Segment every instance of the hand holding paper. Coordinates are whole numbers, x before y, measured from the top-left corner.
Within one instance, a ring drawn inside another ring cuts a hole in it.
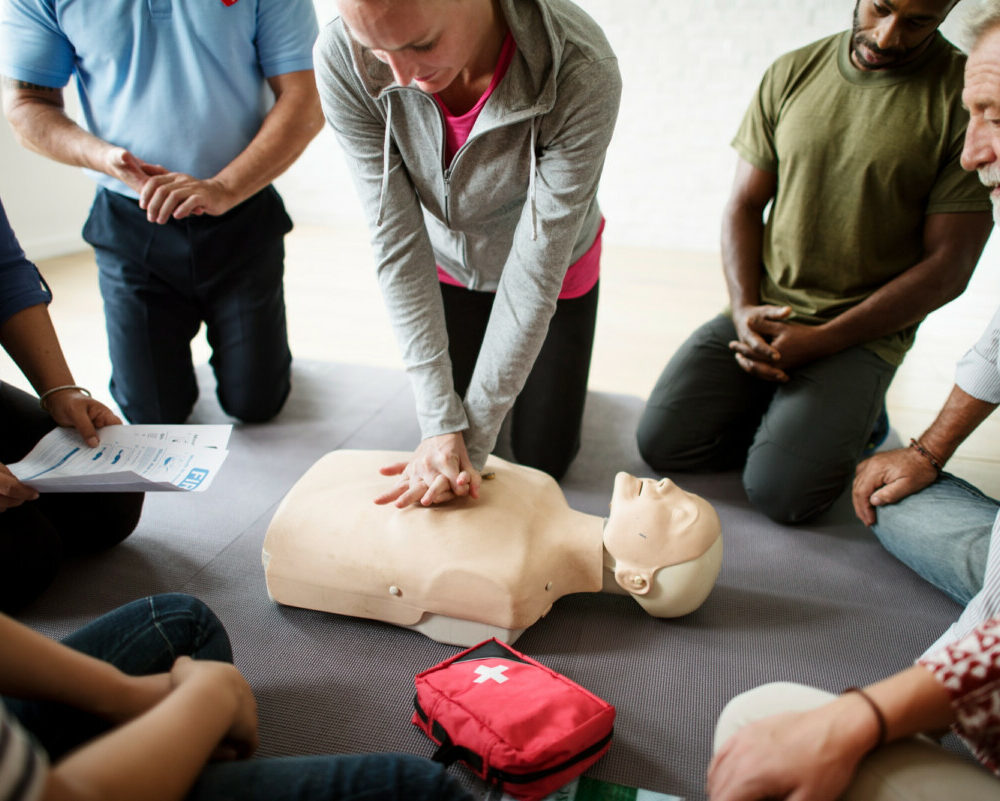
[[[228,454],[226,447],[232,429],[232,425],[109,425],[98,430],[100,445],[89,448],[75,429],[56,428],[44,437],[26,457],[7,466],[19,480],[40,492],[89,492],[204,491],[211,483]]]

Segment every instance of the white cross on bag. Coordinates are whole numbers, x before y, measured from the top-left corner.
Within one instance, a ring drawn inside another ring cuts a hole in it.
[[[474,680],[474,683],[483,683],[491,679],[500,684],[507,682],[508,678],[502,674],[509,668],[502,665],[497,665],[492,667],[488,667],[484,665],[480,665],[474,670],[479,677]]]

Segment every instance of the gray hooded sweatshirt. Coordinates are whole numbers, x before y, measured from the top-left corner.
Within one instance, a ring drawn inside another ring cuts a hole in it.
[[[544,340],[566,270],[593,244],[602,219],[595,195],[620,103],[621,81],[616,58],[599,26],[569,0],[499,0],[517,47],[508,71],[486,103],[468,139],[445,167],[445,120],[434,98],[417,88],[396,84],[389,67],[352,39],[339,17],[323,29],[315,48],[315,68],[325,115],[341,144],[369,220],[378,278],[412,384],[422,437],[461,431],[472,463],[480,470],[495,442],[501,423],[523,387]],[[460,398],[454,390],[436,262],[469,289],[497,293],[466,398]]]

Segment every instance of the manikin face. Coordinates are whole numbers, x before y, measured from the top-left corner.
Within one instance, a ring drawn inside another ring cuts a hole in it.
[[[965,70],[965,86],[962,97],[964,106],[969,110],[970,115],[961,162],[966,170],[976,170],[981,181],[992,189],[991,194],[995,221],[1000,225],[1000,29],[994,29],[983,37],[969,55]]]
[[[645,595],[652,588],[655,573],[662,568],[692,561],[704,555],[720,537],[719,517],[704,499],[683,490],[669,480],[640,479],[622,472],[616,476],[609,517],[604,531],[604,545],[614,564],[615,579],[622,588],[635,595]]]
[[[338,7],[352,37],[391,69],[398,84],[405,86],[412,84],[428,93],[437,93],[447,88],[461,72],[474,64],[480,45],[492,25],[492,0],[338,0]]]
[[[935,31],[958,0],[857,0],[854,13],[851,49],[851,59],[855,66],[865,71],[891,69],[904,65],[917,57],[926,49]]]

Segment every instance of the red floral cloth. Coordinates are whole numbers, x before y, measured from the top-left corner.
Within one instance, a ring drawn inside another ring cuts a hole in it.
[[[928,669],[949,693],[956,720],[953,729],[966,743],[978,759],[995,774],[1000,776],[1000,618],[992,618],[976,627],[970,634],[919,659],[917,663]]]

